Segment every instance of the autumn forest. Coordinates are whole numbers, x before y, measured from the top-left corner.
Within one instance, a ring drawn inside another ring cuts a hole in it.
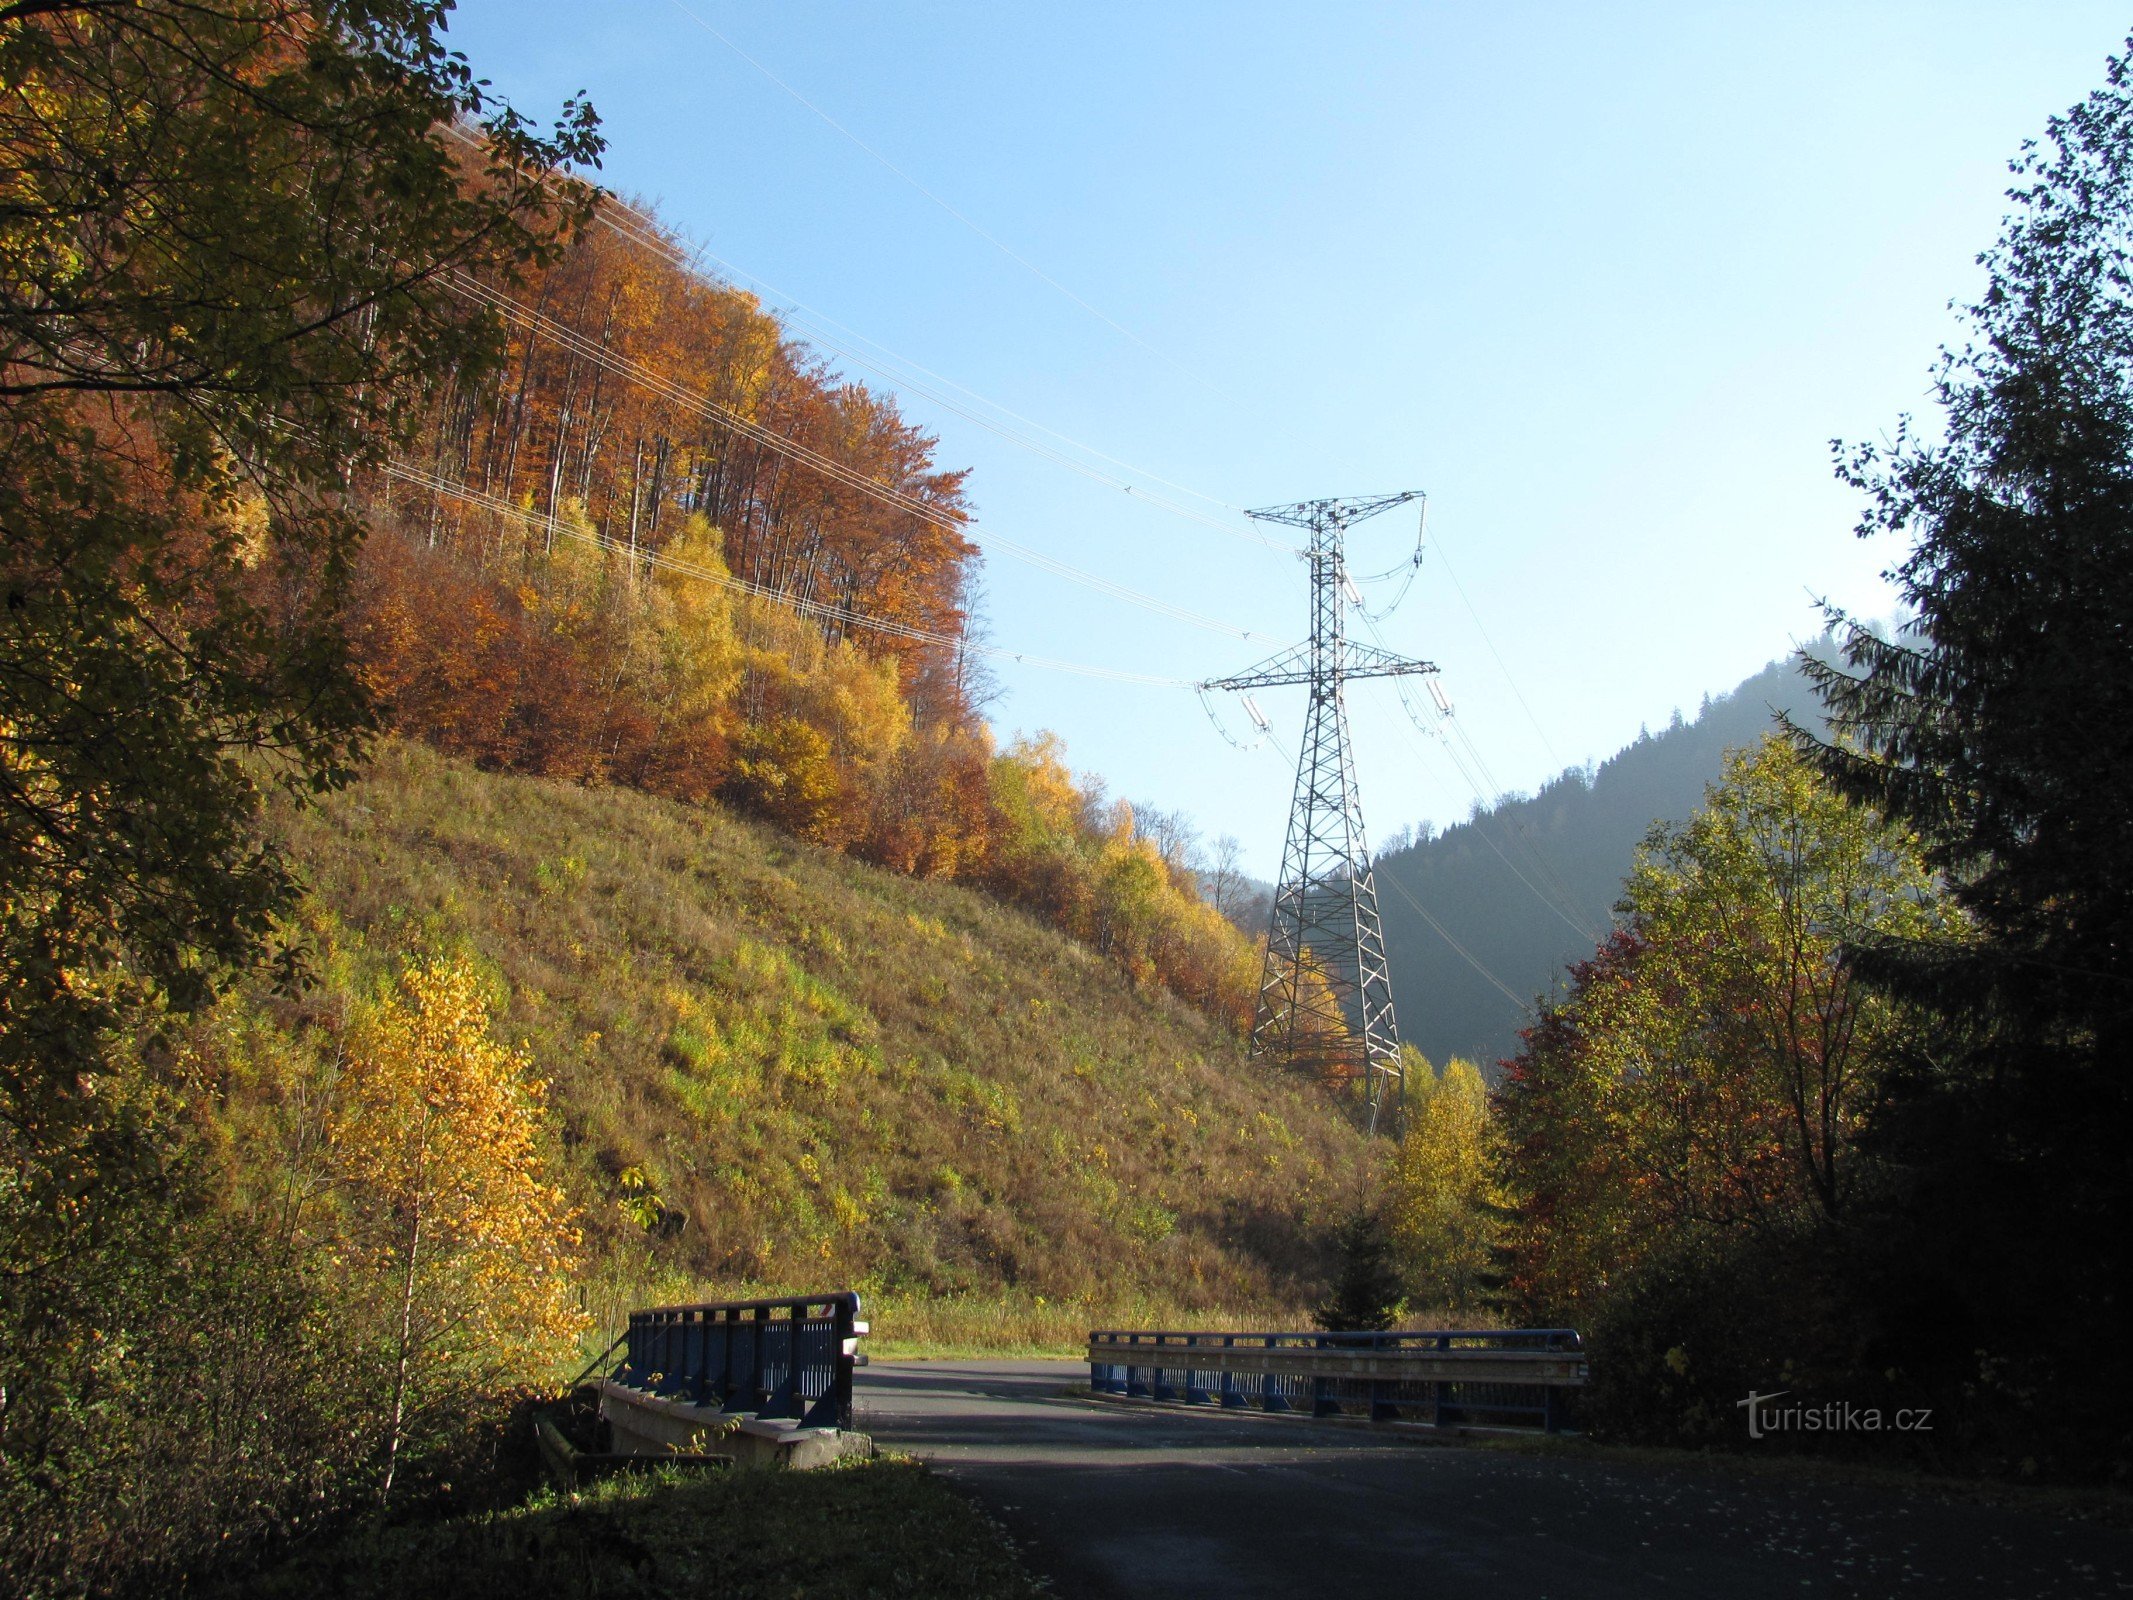
[[[1736,1395],[1757,1384],[1930,1409],[1943,1420],[1894,1464],[1981,1481],[2123,1485],[2133,1434],[2083,1397],[2125,1307],[2129,1137],[2128,534],[2133,512],[2133,76],[2127,59],[2020,157],[1989,279],[1932,391],[1940,427],[1838,454],[1866,534],[1900,543],[1895,623],[1827,611],[1828,643],[1798,661],[1820,714],[1769,718],[1703,773],[1702,802],[1578,877],[1621,884],[1610,922],[1531,1004],[1505,1060],[1402,1058],[1406,1100],[1377,1127],[1357,1118],[1338,977],[1304,956],[1321,1026],[1279,1062],[1250,1049],[1265,930],[1254,886],[1183,817],[1127,804],[1051,733],[998,734],[969,475],[883,391],[837,370],[749,294],[698,267],[680,230],[597,182],[604,134],[580,100],[532,122],[447,47],[439,0],[86,0],[0,6],[0,1587],[29,1596],[305,1592],[309,1553],[577,1500],[538,1501],[528,1416],[599,1359],[634,1306],[745,1293],[861,1289],[890,1349],[1072,1356],[1090,1326],[1577,1327],[1593,1360],[1576,1421],[1596,1446],[1733,1447]],[[908,1462],[841,1487],[951,1570],[930,1593],[1021,1593],[1011,1549]],[[1590,779],[1573,771],[1494,814],[1538,817]]]
[[[366,546],[353,635],[364,673],[398,729],[487,766],[696,800],[720,798],[797,834],[902,872],[974,884],[1026,906],[1115,959],[1127,972],[1241,1020],[1257,970],[1233,926],[1202,905],[1186,860],[1068,768],[1063,747],[1047,736],[997,751],[981,715],[985,668],[970,631],[976,548],[961,532],[963,474],[937,467],[932,443],[882,397],[827,370],[745,294],[691,271],[679,243],[642,211],[605,197],[557,256],[510,290],[468,282],[469,307],[496,309],[507,334],[501,364],[484,383],[447,380],[412,448],[374,473],[363,494],[376,537]]]

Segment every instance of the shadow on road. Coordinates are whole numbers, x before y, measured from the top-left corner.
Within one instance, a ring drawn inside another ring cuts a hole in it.
[[[1775,1480],[1690,1458],[1665,1466],[1419,1445],[1387,1432],[1302,1421],[1127,1407],[1066,1397],[1088,1369],[1076,1363],[940,1363],[876,1364],[861,1376],[862,1425],[886,1443],[918,1453],[987,1502],[1066,1597],[1267,1597],[1365,1590],[1446,1600],[1626,1600],[1667,1594],[1761,1600],[1765,1597],[1947,1595],[2013,1600],[2133,1593],[2133,1537],[2118,1530],[1884,1488]]]

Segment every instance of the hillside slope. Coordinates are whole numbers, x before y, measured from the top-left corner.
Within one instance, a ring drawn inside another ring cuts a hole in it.
[[[1587,957],[1612,921],[1612,909],[1637,844],[1655,820],[1683,821],[1702,803],[1704,786],[1718,779],[1726,749],[1753,744],[1769,731],[1776,711],[1812,716],[1816,702],[1790,660],[1774,663],[1727,694],[1707,701],[1696,718],[1641,737],[1587,775],[1574,769],[1543,787],[1534,797],[1513,799],[1376,862],[1382,912],[1401,1033],[1436,1063],[1461,1055],[1488,1065],[1514,1052],[1527,1015],[1421,915],[1421,907],[1522,1001],[1550,993],[1567,963]]]
[[[1159,989],[1139,989],[1086,949],[976,892],[880,871],[722,812],[621,791],[491,774],[394,740],[357,787],[278,822],[313,888],[309,915],[327,958],[321,988],[279,1014],[279,1027],[313,1030],[316,1051],[346,1006],[418,951],[473,950],[496,974],[501,1035],[526,1044],[549,1087],[573,1191],[610,1280],[805,1286],[844,1282],[909,1298],[1013,1291],[1104,1306],[1152,1296],[1174,1306],[1296,1303],[1317,1271],[1310,1233],[1364,1172],[1366,1143],[1307,1087],[1245,1063],[1233,1037]]]

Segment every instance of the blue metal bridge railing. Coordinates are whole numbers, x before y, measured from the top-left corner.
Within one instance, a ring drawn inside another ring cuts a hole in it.
[[[608,1380],[656,1397],[769,1419],[792,1418],[802,1427],[850,1428],[853,1372],[860,1361],[856,1345],[867,1326],[857,1319],[862,1304],[856,1292],[817,1295],[659,1307],[631,1312],[623,1342],[625,1356]]]
[[[1564,1398],[1587,1380],[1586,1358],[1579,1333],[1568,1329],[1436,1330],[1392,1333],[1091,1331],[1088,1348],[1093,1392],[1195,1406],[1417,1422],[1440,1427],[1475,1426],[1561,1430],[1566,1420]]]

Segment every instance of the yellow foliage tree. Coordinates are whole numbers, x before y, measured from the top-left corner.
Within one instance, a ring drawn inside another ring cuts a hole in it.
[[[771,722],[746,726],[737,739],[729,791],[745,806],[802,838],[822,842],[835,823],[843,789],[828,739],[816,728],[796,717],[783,717]]]
[[[699,750],[714,742],[742,676],[741,650],[729,594],[714,581],[729,578],[719,531],[699,515],[690,515],[663,554],[667,564],[647,569],[642,585],[637,582],[633,555],[630,588],[641,597],[633,611],[632,659],[642,657],[646,699],[658,710],[655,741]]]
[[[388,1497],[407,1442],[429,1411],[471,1391],[542,1371],[571,1346],[588,1322],[569,1295],[580,1237],[573,1208],[546,1176],[536,1139],[543,1108],[543,1084],[529,1076],[527,1057],[493,1040],[487,1003],[472,965],[463,958],[407,967],[399,993],[382,997],[356,1029],[331,1120],[331,1148],[349,1203],[356,1300],[378,1315],[383,1374],[380,1410],[384,1468],[379,1498]]]
[[[1463,1318],[1480,1308],[1489,1284],[1506,1201],[1496,1174],[1487,1087],[1478,1069],[1469,1061],[1453,1058],[1440,1077],[1412,1046],[1406,1048],[1407,1122],[1394,1172],[1392,1230],[1396,1247],[1410,1271],[1417,1298]]]

